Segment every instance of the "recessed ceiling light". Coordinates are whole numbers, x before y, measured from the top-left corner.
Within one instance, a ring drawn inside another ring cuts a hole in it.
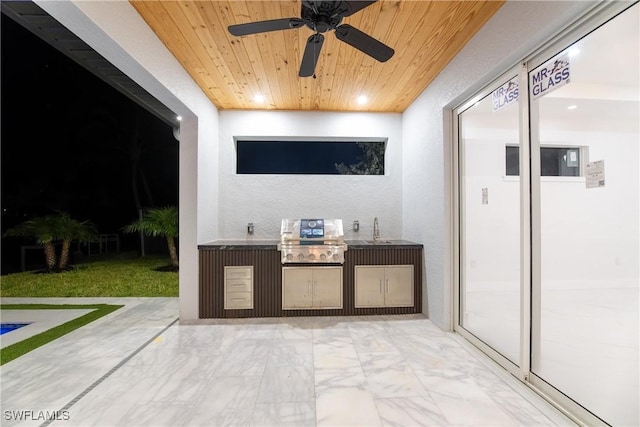
[[[182,119],[183,118],[179,115],[176,117],[177,121],[181,121]]]
[[[264,101],[264,96],[260,94],[258,94],[253,97],[255,98],[253,98],[256,103],[263,103]]]
[[[575,105],[571,105],[567,107],[569,110],[573,110],[577,108],[577,106]]]
[[[368,102],[368,98],[364,95],[360,95],[357,99],[358,104],[363,105],[367,103]]]

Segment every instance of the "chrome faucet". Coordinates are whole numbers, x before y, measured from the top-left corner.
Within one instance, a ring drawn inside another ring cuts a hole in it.
[[[378,219],[377,217],[374,218],[373,231],[373,239],[374,241],[378,241],[380,238],[380,233]]]

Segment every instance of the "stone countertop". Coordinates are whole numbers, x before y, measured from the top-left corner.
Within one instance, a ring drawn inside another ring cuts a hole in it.
[[[218,240],[198,245],[198,250],[239,250],[243,249],[254,250],[276,250],[280,240],[248,240]]]
[[[391,240],[381,239],[375,242],[372,240],[347,240],[344,242],[348,245],[348,249],[373,249],[377,248],[392,249],[408,249],[423,248],[422,244],[410,241],[404,240]]]
[[[280,240],[250,240],[218,240],[198,245],[198,250],[240,250],[244,249],[253,250],[276,250]],[[373,249],[377,248],[394,249],[405,249],[422,248],[423,245],[415,242],[404,240],[386,240],[382,239],[374,243],[372,240],[346,240],[345,242],[349,249]]]

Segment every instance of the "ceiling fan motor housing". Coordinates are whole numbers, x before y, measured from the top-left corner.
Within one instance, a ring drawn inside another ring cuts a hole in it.
[[[342,22],[342,14],[347,8],[343,1],[312,1],[303,1],[302,4],[301,17],[309,28],[318,33],[322,33],[336,28]]]

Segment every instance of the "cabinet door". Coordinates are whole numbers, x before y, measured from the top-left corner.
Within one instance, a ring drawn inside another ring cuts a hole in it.
[[[385,267],[355,266],[355,307],[382,307],[385,305],[384,292]]]
[[[308,308],[312,307],[312,270],[305,268],[285,268],[283,270],[283,309]]]
[[[413,272],[413,266],[410,265],[406,266],[394,266],[385,268],[385,306],[404,307],[408,307],[413,306],[413,289],[414,285]]]
[[[323,267],[313,269],[313,304],[314,308],[342,308],[342,267]]]

